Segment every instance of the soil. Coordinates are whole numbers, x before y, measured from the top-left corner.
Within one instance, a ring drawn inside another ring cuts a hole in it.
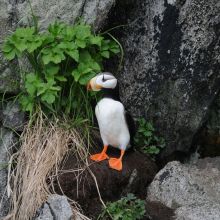
[[[123,169],[119,171],[109,168],[108,159],[100,162],[94,162],[88,159],[91,163],[89,167],[95,176],[102,199],[105,202],[114,202],[118,200],[123,190],[128,184],[130,176],[135,169],[138,171],[138,178],[136,182],[129,192],[134,194],[138,198],[144,200],[146,199],[146,186],[152,181],[158,170],[155,163],[137,151],[126,151],[123,157]],[[59,179],[61,187],[65,195],[80,204],[84,214],[92,220],[96,220],[102,212],[102,205],[99,198],[95,181],[87,168],[82,174],[71,172],[67,173],[63,172]],[[146,208],[146,212],[151,218],[151,220],[170,220],[174,214],[174,210],[169,208],[158,202],[147,201]],[[63,170],[73,170],[77,163],[77,160],[75,156],[70,156]],[[115,158],[119,158],[120,154],[120,150],[110,147],[109,146],[107,153],[109,157]],[[101,145],[95,149],[91,149],[90,154],[100,153],[103,150]],[[58,187],[56,187],[57,193],[62,194]],[[148,219],[148,217],[144,217],[143,220]],[[84,165],[82,161],[80,165]]]

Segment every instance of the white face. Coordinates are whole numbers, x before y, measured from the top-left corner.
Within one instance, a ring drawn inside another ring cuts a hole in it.
[[[90,83],[91,89],[94,91],[98,91],[102,89],[100,88],[108,88],[113,89],[115,88],[117,84],[117,80],[112,74],[108,73],[100,73],[100,74],[90,80],[89,85]]]

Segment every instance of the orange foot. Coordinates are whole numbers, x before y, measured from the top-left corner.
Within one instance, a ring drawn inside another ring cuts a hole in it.
[[[122,158],[124,154],[125,151],[121,151],[121,155],[119,159],[115,158],[110,158],[109,160],[109,164],[112,169],[115,169],[120,171],[121,169],[122,171]]]
[[[103,153],[93,155],[89,158],[91,159],[98,162],[106,159],[109,158],[107,154],[106,155],[107,147],[105,144],[103,151],[101,152]]]
[[[114,158],[110,158],[109,161],[109,166],[113,169],[120,170],[118,171],[122,170],[122,163],[120,159]]]

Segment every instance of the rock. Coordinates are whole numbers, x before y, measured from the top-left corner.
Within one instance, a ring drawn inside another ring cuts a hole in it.
[[[138,173],[136,169],[135,168],[131,175],[129,179],[128,185],[124,188],[122,192],[120,197],[126,197],[128,193],[133,193],[133,194],[137,192],[138,191],[139,181]]]
[[[69,25],[73,26],[75,18],[78,16],[85,16],[85,20],[86,20],[88,24],[92,25],[92,20],[89,16],[93,17],[96,27],[98,31],[107,18],[108,14],[115,2],[115,0],[109,0],[103,1],[99,0],[95,1],[89,0],[73,0],[75,1],[69,0],[56,0],[52,2],[48,1],[46,4],[44,0],[36,0],[38,1],[31,0],[32,7],[35,15],[37,17],[40,31],[45,31],[50,24],[54,24],[54,23],[57,18],[61,23],[66,23]],[[27,1],[17,5],[17,14],[20,19],[24,16],[29,13],[30,15],[30,9],[29,5]],[[24,21],[25,26],[27,23],[27,21]]]
[[[9,202],[7,190],[7,185],[8,171],[8,167],[1,167],[3,165],[9,162],[11,154],[12,154],[13,146],[16,142],[17,144],[18,139],[13,132],[7,130],[3,128],[0,128],[0,140],[1,138],[0,145],[0,189],[0,196],[2,203],[0,209],[0,219],[7,215],[9,206]]]
[[[52,194],[54,195],[49,196],[47,201],[44,203],[43,204],[41,208],[37,211],[35,217],[31,219],[33,220],[71,220],[73,219],[73,215],[70,204],[68,202],[65,196],[61,196],[56,194]]]
[[[0,107],[0,121],[4,127],[7,127],[12,128],[16,131],[23,131],[23,126],[22,126],[25,122],[25,113],[21,110],[18,107],[18,102],[16,101],[15,103],[11,102],[4,104],[4,109],[1,104]]]
[[[124,60],[118,76],[120,84],[121,94],[122,101],[135,118],[143,117],[152,122],[155,129],[165,140],[167,144],[160,154],[160,160],[170,161],[178,156],[182,159],[184,153],[188,154],[194,138],[209,117],[210,108],[219,91],[220,79],[220,49],[219,45],[220,37],[220,31],[219,27],[220,23],[220,5],[218,0],[205,1],[187,0],[164,0],[160,1],[146,0],[143,1],[119,1],[111,12],[109,16],[107,29],[117,25],[128,24],[128,26],[117,29],[112,33],[122,45],[124,52]],[[118,67],[120,56],[107,62],[105,66],[105,71],[115,73]]]
[[[178,208],[175,212],[176,217],[175,220],[216,220],[220,219],[220,204],[206,204],[202,205],[195,205],[185,206]]]
[[[151,184],[147,187],[147,199],[154,201],[160,201],[165,205],[176,210],[177,219],[185,219],[189,220],[200,219],[219,219],[214,217],[220,214],[220,168],[220,157],[213,158],[199,159],[196,163],[191,165],[187,164],[182,164],[176,161],[168,163],[155,177]],[[212,212],[211,210],[216,210]]]
[[[47,203],[43,203],[41,208],[38,210],[37,211],[35,217],[32,218],[32,220],[54,220],[54,218],[51,212],[49,205]]]
[[[13,8],[12,4],[8,3],[10,2],[6,0],[1,0],[0,3],[0,19],[1,23],[0,36],[0,41],[4,40],[5,37],[9,35],[9,32],[7,31],[12,29],[13,17]],[[0,91],[7,89],[8,89],[8,92],[12,92],[17,91],[18,88],[17,87],[9,88],[11,86],[11,82],[1,78],[1,77],[5,77],[7,78],[14,79],[16,78],[16,74],[11,70],[7,62],[6,64],[3,55],[2,50],[1,50],[3,45],[1,44],[0,43]],[[16,61],[17,60],[13,61],[13,64],[16,65]]]

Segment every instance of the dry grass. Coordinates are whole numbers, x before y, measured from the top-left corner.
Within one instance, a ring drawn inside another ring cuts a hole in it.
[[[53,185],[54,180],[58,180],[59,170],[61,170],[70,154],[76,151],[76,155],[79,160],[83,159],[85,167],[78,167],[74,172],[81,173],[89,164],[87,160],[88,152],[88,148],[86,145],[85,128],[82,126],[77,126],[70,130],[65,129],[61,126],[61,122],[64,126],[66,122],[65,116],[62,122],[54,118],[54,120],[50,121],[42,113],[34,120],[34,126],[31,126],[30,122],[26,125],[21,137],[21,147],[17,152],[12,155],[10,162],[15,161],[19,161],[13,169],[13,164],[9,165],[8,188],[8,195],[11,199],[9,215],[3,219],[24,220],[29,220],[34,216],[36,212],[47,199],[49,195],[55,193]],[[79,205],[70,199],[69,201],[72,206],[73,214],[81,219],[89,219],[82,215]],[[89,172],[93,175],[91,171]],[[94,179],[96,181],[95,176]]]

